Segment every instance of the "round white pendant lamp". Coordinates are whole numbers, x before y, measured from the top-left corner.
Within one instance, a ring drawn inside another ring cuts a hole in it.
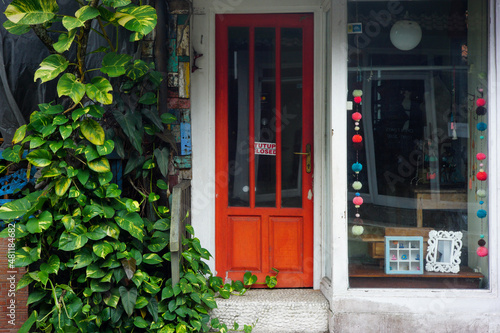
[[[421,28],[417,22],[409,20],[404,19],[396,22],[392,27],[390,31],[390,39],[393,45],[400,50],[405,51],[410,50],[414,48],[420,43],[422,36],[422,32]]]

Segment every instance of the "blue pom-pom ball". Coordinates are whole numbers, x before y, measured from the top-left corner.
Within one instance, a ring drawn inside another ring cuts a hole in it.
[[[477,214],[478,218],[484,218],[488,215],[487,214],[486,210],[482,209],[481,209],[477,211]]]
[[[483,122],[481,122],[477,124],[477,128],[479,131],[483,131],[487,129],[487,124]]]
[[[363,167],[361,163],[357,162],[352,165],[352,170],[355,172],[359,172],[361,171]]]

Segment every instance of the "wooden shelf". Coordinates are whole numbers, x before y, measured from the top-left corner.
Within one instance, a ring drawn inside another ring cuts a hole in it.
[[[479,288],[483,274],[472,271],[469,267],[462,266],[459,273],[446,273],[430,272],[424,271],[424,274],[419,275],[397,274],[385,274],[384,269],[378,266],[374,266],[354,264],[349,264],[349,280],[351,288],[426,288],[449,289],[475,289]]]

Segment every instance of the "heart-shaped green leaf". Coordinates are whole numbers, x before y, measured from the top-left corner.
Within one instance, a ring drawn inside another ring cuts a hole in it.
[[[8,20],[3,23],[4,28],[10,33],[16,35],[21,35],[26,33],[30,31],[31,29],[30,25],[24,24],[17,24]]]
[[[108,159],[104,157],[100,157],[102,158],[95,160],[88,163],[89,168],[94,171],[99,173],[103,173],[111,171],[110,165]]]
[[[103,145],[99,146],[96,147],[99,154],[99,155],[104,156],[109,154],[113,151],[114,147],[114,142],[111,140],[106,140]]]
[[[130,212],[126,213],[119,214],[119,216],[115,216],[115,220],[119,227],[127,231],[134,237],[141,241],[143,240],[144,232],[144,223],[142,219],[139,214]]]
[[[56,195],[61,196],[63,196],[68,190],[71,184],[71,179],[70,179],[66,177],[62,177],[57,180],[56,179],[55,186],[54,185]]]
[[[72,118],[75,122],[82,116],[88,112],[88,107],[86,108],[79,108],[73,111],[72,114]]]
[[[130,289],[128,289],[124,286],[120,286],[119,289],[120,296],[121,298],[121,302],[124,309],[128,316],[131,316],[134,310],[137,298],[137,289],[134,287]]]
[[[72,99],[75,104],[79,103],[85,94],[85,85],[77,80],[76,76],[70,73],[65,73],[59,80],[57,86],[57,90],[59,98],[64,95],[68,96]]]
[[[54,117],[52,124],[56,126],[61,125],[62,125],[68,122],[68,118],[66,116],[62,115],[56,115],[58,116]]]
[[[59,10],[56,0],[13,0],[5,11],[5,14],[8,19],[14,23],[30,25],[40,24],[51,20]]]
[[[81,268],[86,267],[92,263],[94,259],[93,260],[94,256],[93,254],[89,248],[84,248],[78,252],[75,256],[75,265],[72,269],[77,269]]]
[[[99,173],[98,178],[99,183],[101,186],[104,185],[108,184],[113,178],[113,173],[111,172],[108,172],[104,173]],[[107,193],[109,187],[106,190]],[[119,185],[113,184],[117,186]]]
[[[48,263],[43,263],[40,268],[41,270],[46,272],[48,274],[57,274],[59,270],[60,266],[60,260],[58,256],[56,255],[51,255],[51,256],[47,262]]]
[[[73,251],[81,248],[87,243],[88,239],[85,235],[87,229],[81,225],[77,225],[71,233],[67,232],[68,231],[63,231],[59,240],[59,249],[65,251]]]
[[[110,92],[113,90],[110,82],[106,79],[100,76],[92,78],[91,82],[85,86],[86,91],[89,98],[103,104],[111,104],[113,100],[113,97]]]
[[[126,67],[126,73],[125,71],[126,76],[130,78],[131,80],[135,81],[137,80],[148,73],[149,69],[148,65],[143,60],[137,59],[139,60],[134,60],[134,62],[133,63],[129,63]]]
[[[120,196],[122,191],[119,188],[117,184],[110,184],[106,189],[106,197],[109,198],[119,197]]]
[[[25,124],[21,126],[16,130],[13,138],[12,141],[13,144],[16,144],[22,141],[24,138],[26,134],[26,131],[27,125]]]
[[[44,167],[49,165],[52,161],[52,156],[50,152],[44,149],[39,149],[31,152],[27,155],[27,158],[30,163],[37,167]]]
[[[161,263],[163,261],[159,255],[155,253],[148,253],[143,255],[143,261],[144,263],[152,265]]]
[[[89,169],[82,169],[84,170],[79,170],[77,177],[81,184],[84,185],[86,184],[89,178],[90,174],[88,170]]]
[[[81,124],[80,128],[83,135],[87,140],[94,144],[98,146],[104,144],[105,138],[105,133],[103,128],[93,119],[85,119]]]
[[[49,143],[49,147],[54,154],[63,146],[63,142],[61,141],[52,141]]]
[[[35,82],[39,77],[42,83],[49,81],[55,78],[60,74],[65,71],[69,64],[69,62],[66,58],[61,55],[57,54],[52,54],[45,58],[40,65],[40,68],[35,72],[34,79]]]
[[[21,159],[21,152],[22,146],[18,145],[14,146],[5,148],[1,155],[3,159],[4,159],[10,162],[19,163]]]
[[[165,113],[161,115],[161,119],[163,123],[168,124],[170,124],[176,121],[177,121],[177,119],[173,114],[169,113]]]
[[[117,54],[114,52],[110,52],[103,57],[102,63],[101,72],[108,74],[109,77],[117,77],[125,74],[125,65],[133,58],[126,54]]]
[[[71,125],[67,125],[65,126],[61,126],[59,127],[59,131],[63,140],[66,140],[72,133],[73,129]]]
[[[115,17],[120,25],[131,31],[139,32],[145,35],[152,31],[156,25],[157,21],[157,17],[156,12],[154,8],[148,5],[142,6],[134,6],[118,9],[116,13],[115,12]]]
[[[75,13],[75,17],[65,16],[62,21],[63,26],[69,31],[79,27],[83,26],[87,20],[90,20],[98,16],[99,16],[99,10],[93,7],[87,6],[82,7]]]
[[[59,35],[58,42],[54,43],[53,46],[55,50],[59,53],[62,53],[70,49],[71,46],[76,35],[76,30],[72,30],[67,33],[62,33]]]
[[[102,258],[105,258],[108,254],[113,252],[114,251],[113,247],[108,241],[104,240],[98,242],[93,245],[93,252],[98,256]]]

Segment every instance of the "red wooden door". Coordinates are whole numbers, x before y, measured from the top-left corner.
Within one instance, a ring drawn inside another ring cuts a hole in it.
[[[311,287],[313,283],[313,200],[312,196],[313,152],[313,14],[263,14],[259,15],[217,15],[216,20],[216,242],[216,269],[219,276],[241,280],[245,271],[250,270],[263,282],[266,275],[273,274],[272,268],[279,268],[278,287]]]

